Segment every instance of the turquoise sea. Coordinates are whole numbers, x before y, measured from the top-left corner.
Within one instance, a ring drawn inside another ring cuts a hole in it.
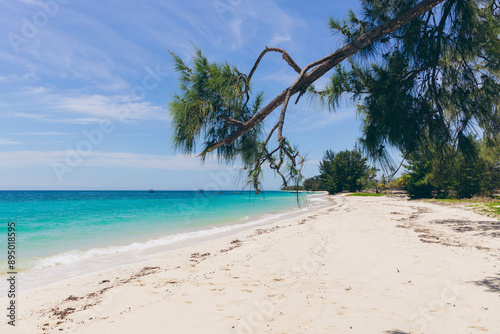
[[[29,276],[38,271],[36,283],[27,284],[27,288],[42,283],[44,274],[49,281],[54,279],[49,276],[59,268],[58,278],[62,271],[70,277],[87,273],[90,267],[94,270],[103,269],[109,265],[129,262],[132,254],[135,261],[142,260],[149,254],[182,244],[193,243],[208,237],[215,237],[233,230],[263,223],[283,215],[299,211],[317,202],[306,201],[306,195],[285,192],[271,191],[256,195],[252,192],[232,191],[217,192],[213,191],[157,191],[153,193],[146,191],[0,191],[0,219],[3,232],[0,236],[1,250],[0,272],[4,275],[7,271],[7,223],[15,222],[16,229],[16,270]],[[89,261],[94,261],[91,267]]]

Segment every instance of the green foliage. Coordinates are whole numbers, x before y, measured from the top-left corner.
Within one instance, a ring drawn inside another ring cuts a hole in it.
[[[414,152],[411,157],[408,158],[408,165],[404,166],[409,170],[406,189],[408,190],[409,197],[413,199],[418,198],[431,198],[434,190],[434,188],[430,183],[430,178],[429,176],[432,171],[432,165],[431,163],[422,152]]]
[[[195,153],[197,141],[201,139],[203,152],[209,148],[218,141],[226,137],[236,130],[237,126],[220,121],[228,117],[243,122],[251,118],[260,108],[262,104],[262,93],[258,94],[250,102],[250,86],[245,76],[234,67],[226,63],[221,64],[211,63],[202,55],[201,51],[197,49],[193,61],[193,68],[188,67],[176,54],[172,53],[175,69],[180,74],[179,81],[180,94],[175,94],[169,108],[174,131],[173,140],[174,148],[185,153]],[[217,149],[217,157],[222,161],[230,162],[239,156],[245,164],[249,164],[255,160],[260,146],[261,126],[257,126],[239,138],[232,146],[223,145]]]
[[[311,178],[306,179],[303,183],[304,188],[309,191],[322,191],[326,190],[325,186],[324,186],[320,176],[319,175]]]
[[[367,171],[361,178],[359,182],[360,182],[361,189],[372,189],[376,188],[377,184],[376,176],[379,169],[378,169],[374,167],[369,167]]]
[[[497,147],[488,146],[485,141],[480,142],[470,135],[469,141],[471,150],[470,154],[465,154],[461,152],[455,152],[449,147],[442,147],[441,156],[436,158],[437,153],[422,149],[410,156],[406,167],[409,171],[408,176],[407,189],[411,198],[429,198],[433,197],[446,198],[451,196],[459,198],[470,198],[477,195],[490,196],[495,190],[500,188],[500,155],[496,155],[496,158],[492,158],[492,151],[498,151]]]
[[[311,97],[332,109],[337,108],[342,98],[348,96],[358,103],[358,112],[363,121],[363,137],[361,141],[365,150],[386,165],[390,164],[387,147],[394,146],[404,153],[417,151],[422,147],[433,147],[439,154],[443,145],[454,151],[461,151],[463,155],[471,148],[470,135],[480,128],[485,138],[494,140],[500,132],[500,120],[498,108],[500,101],[500,24],[498,4],[495,0],[447,0],[439,6],[402,27],[392,34],[373,43],[359,53],[344,66],[337,66],[329,82],[323,90],[309,89]],[[359,18],[351,11],[345,21],[330,20],[331,29],[342,36],[347,44],[369,29],[386,21],[390,18],[402,13],[415,4],[414,0],[388,1],[362,0],[362,14]],[[416,186],[425,193],[429,190],[424,182]]]
[[[361,151],[356,147],[353,151],[348,150],[335,153],[333,151],[327,150],[324,157],[319,166],[320,173],[320,178],[326,190],[331,194],[337,193],[346,190],[353,192],[362,188],[361,180],[369,175],[371,170],[367,164],[367,159],[362,156]]]
[[[281,190],[284,191],[302,191],[306,190],[304,186],[288,186],[286,187],[282,187]]]
[[[428,200],[433,203],[448,204],[466,204],[470,207],[474,208],[476,212],[490,216],[500,217],[500,203],[499,199],[495,195],[490,197],[475,197],[471,199],[434,199]]]
[[[500,216],[500,202],[494,202],[496,203],[492,203],[486,204],[486,205],[493,214],[497,216]]]
[[[383,194],[379,193],[358,193],[360,192],[356,193],[347,194],[347,196],[351,196],[368,197],[376,197],[383,196]]]
[[[395,187],[401,189],[407,189],[408,184],[410,180],[410,176],[408,174],[404,174],[396,179],[395,182]]]
[[[395,147],[409,159],[411,165],[409,191],[416,196],[426,197],[437,193],[445,197],[453,192],[462,196],[491,191],[486,184],[498,184],[499,151],[478,157],[478,148],[471,135],[478,131],[487,145],[499,142],[500,126],[500,12],[498,0],[444,0],[441,4],[387,35],[373,42],[349,59],[347,64],[337,66],[328,84],[321,90],[308,85],[325,73],[332,59],[315,61],[301,69],[284,50],[266,47],[247,76],[228,63],[210,63],[197,49],[190,68],[178,56],[172,53],[176,71],[180,74],[178,91],[169,106],[174,131],[173,142],[176,149],[191,154],[200,146],[203,160],[213,149],[220,162],[230,163],[241,159],[247,183],[259,191],[263,168],[268,167],[281,176],[284,186],[297,185],[302,181],[301,170],[305,160],[282,134],[287,104],[291,95],[307,91],[312,99],[333,110],[338,107],[341,100],[347,96],[357,102],[357,111],[363,123],[361,142],[366,153],[386,166],[391,165],[387,147]],[[333,32],[340,34],[345,43],[352,42],[366,32],[394,18],[405,20],[401,15],[416,5],[416,0],[381,1],[377,0],[362,0],[361,16],[350,11],[345,21],[329,20]],[[322,163],[321,185],[331,193],[362,188],[373,182],[359,151],[355,157],[347,151],[335,153],[328,151]],[[266,52],[280,52],[287,63],[300,75],[295,83],[262,108],[262,93],[252,94],[250,79]],[[264,138],[262,121],[281,104],[282,108],[279,120]],[[269,148],[268,143],[276,143],[276,148]]]
[[[198,144],[202,147],[201,159],[205,159],[208,153],[212,151],[215,144],[226,139],[236,132],[262,108],[263,98],[263,93],[252,95],[251,87],[249,78],[235,67],[226,63],[209,62],[202,54],[200,50],[196,49],[192,67],[187,66],[177,55],[171,52],[176,72],[180,73],[178,89],[180,93],[174,95],[169,107],[174,132],[173,139],[174,148],[187,154],[196,152]],[[271,131],[266,140],[263,140],[263,123],[259,122],[228,145],[224,144],[216,147],[215,152],[220,162],[231,163],[239,159],[243,164],[243,176],[247,185],[252,187],[259,193],[263,174],[263,167],[267,166],[281,176],[285,188],[289,183],[297,185],[302,179],[301,169],[305,159],[298,152],[297,147],[293,147],[284,137],[278,138],[278,148],[270,150],[267,145],[276,127]]]

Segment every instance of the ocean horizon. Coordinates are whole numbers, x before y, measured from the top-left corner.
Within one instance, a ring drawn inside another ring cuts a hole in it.
[[[307,206],[319,205],[321,199],[301,194],[282,191],[267,191],[257,195],[252,191],[231,190],[215,191],[199,191],[157,190],[153,192],[136,190],[16,190],[12,191],[0,191],[0,208],[2,224],[6,230],[9,223],[15,223],[16,233],[16,270],[26,278],[20,289],[34,288],[58,280],[86,274],[117,265],[146,260],[152,254],[194,243],[247,227],[265,223],[281,217],[302,211]],[[0,264],[0,271],[3,276],[9,272],[5,254]],[[7,233],[2,233],[2,244],[7,245]]]

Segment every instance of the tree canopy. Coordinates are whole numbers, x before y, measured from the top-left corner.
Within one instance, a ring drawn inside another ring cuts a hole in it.
[[[480,141],[470,135],[469,140],[473,149],[476,153],[472,155],[466,155],[460,151],[455,154],[449,153],[454,150],[448,146],[444,148],[442,153],[432,154],[423,149],[414,152],[408,157],[406,187],[411,198],[449,197],[468,198],[475,196],[488,196],[500,188],[500,146],[490,147],[485,140]],[[439,157],[446,157],[444,163]]]
[[[304,180],[303,185],[305,189],[305,190],[312,191],[322,191],[326,190],[324,185],[321,179],[320,175],[318,175]]]
[[[371,168],[367,164],[367,159],[362,154],[359,148],[355,148],[354,150],[347,150],[336,153],[330,150],[327,150],[324,157],[319,166],[320,174],[320,178],[326,190],[331,194],[339,193],[345,190],[352,192],[359,191],[362,187],[362,179],[370,177]]]
[[[494,140],[500,132],[500,120],[498,108],[500,100],[500,55],[498,6],[495,13],[495,2],[455,0],[445,2],[439,7],[415,19],[406,26],[375,42],[363,50],[345,66],[338,65],[327,86],[321,92],[310,88],[311,93],[330,108],[335,108],[341,98],[347,95],[357,101],[358,112],[363,121],[363,146],[371,156],[383,159],[387,158],[387,147],[392,146],[406,154],[414,152],[423,146],[441,153],[446,145],[451,146],[451,152],[459,150],[465,152],[473,147],[469,135],[481,129],[486,140]],[[341,34],[349,42],[368,27],[384,22],[395,10],[400,11],[405,7],[397,9],[391,5],[405,2],[363,1],[363,13],[360,18],[351,13],[345,22],[330,20],[330,27]],[[369,65],[364,64],[366,59],[370,60]]]
[[[220,160],[230,162],[240,159],[247,173],[249,183],[259,192],[263,166],[268,166],[281,176],[285,187],[290,182],[296,183],[300,179],[304,158],[282,133],[288,103],[293,95],[298,94],[296,103],[304,93],[314,102],[334,110],[342,98],[352,98],[363,122],[361,144],[370,157],[389,163],[387,148],[391,146],[400,150],[405,157],[423,148],[431,152],[472,152],[473,146],[469,135],[480,131],[486,142],[495,143],[500,132],[500,118],[498,110],[500,99],[500,19],[499,0],[425,0],[418,3],[414,0],[383,1],[375,0],[361,0],[362,10],[358,15],[350,11],[345,21],[329,20],[330,29],[341,35],[346,45],[337,51],[303,67],[299,66],[285,50],[265,47],[248,76],[227,63],[211,63],[196,49],[192,67],[187,66],[179,57],[172,53],[179,76],[179,92],[169,106],[174,125],[174,146],[185,153],[196,152],[197,142],[203,140],[200,157],[214,151]],[[264,106],[261,92],[253,92],[250,81],[262,58],[269,52],[279,52],[297,75],[296,81]],[[265,118],[280,106],[281,110],[279,120],[265,134],[262,125]],[[316,88],[312,84],[332,69],[333,73],[326,87]],[[346,59],[346,64],[338,65]]]

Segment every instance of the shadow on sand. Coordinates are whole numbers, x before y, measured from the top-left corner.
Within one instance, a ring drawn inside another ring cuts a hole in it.
[[[469,282],[479,286],[486,287],[486,291],[496,293],[500,293],[500,273],[499,273],[494,276],[487,277],[479,281],[475,281]]]

